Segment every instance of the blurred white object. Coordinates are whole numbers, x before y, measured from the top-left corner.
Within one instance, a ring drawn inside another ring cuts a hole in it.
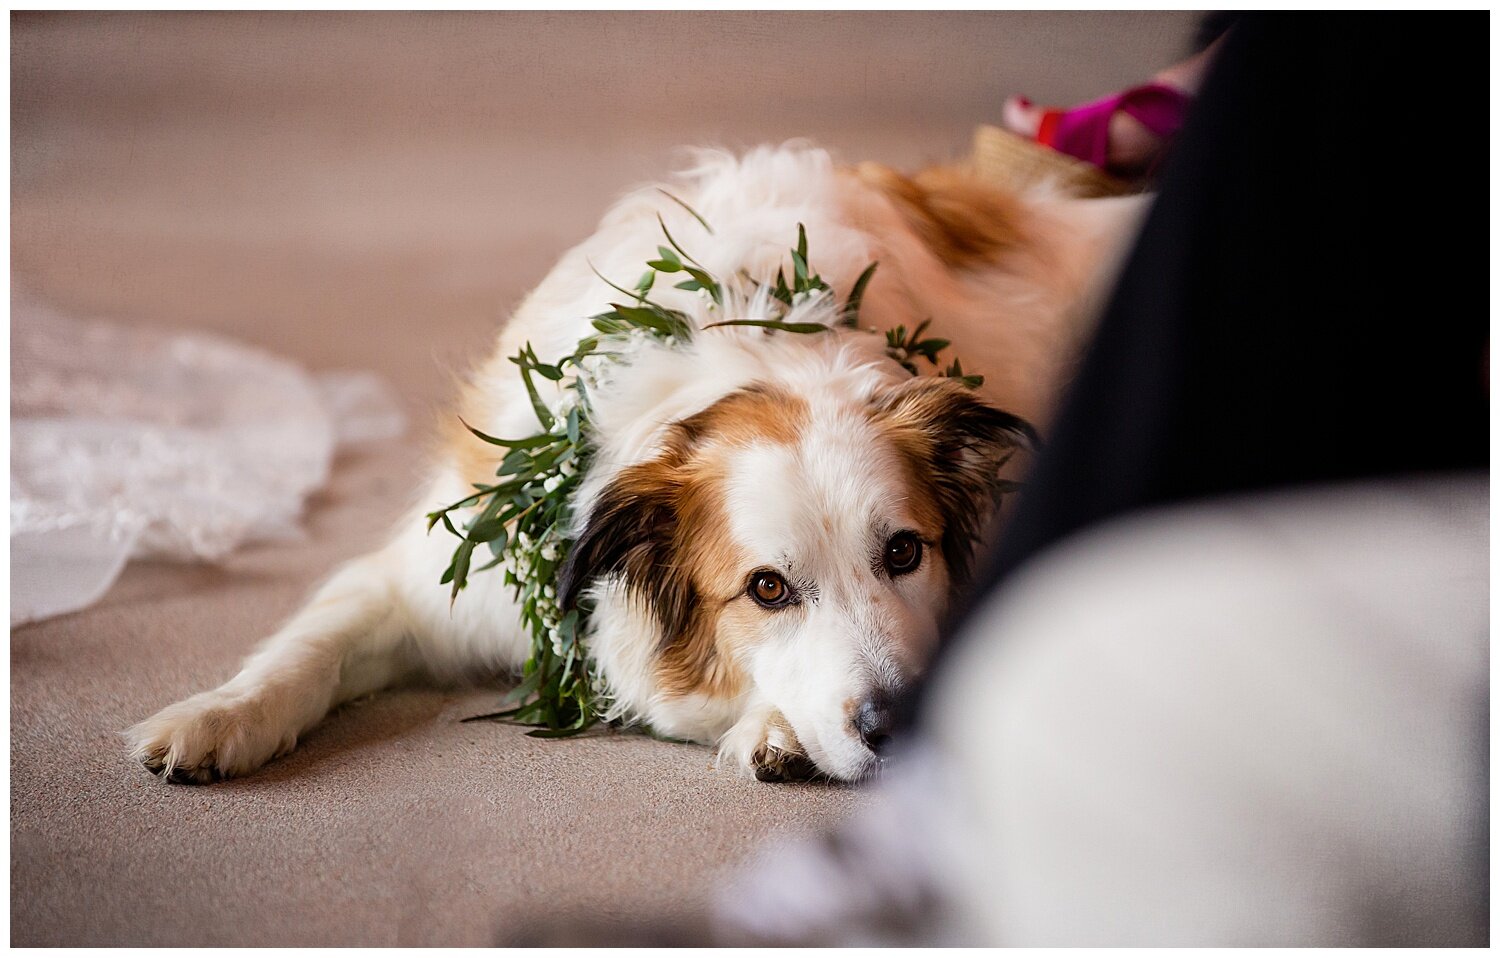
[[[397,436],[405,426],[399,406],[383,383],[371,374],[341,372],[315,377],[293,363],[216,336],[125,326],[76,318],[17,295],[12,307],[11,508],[12,626],[83,608],[103,595],[129,557],[215,562],[243,543],[296,537],[304,498],[326,482],[337,444]]]
[[[1486,944],[1488,888],[1489,491],[1487,474],[1387,480],[1201,503],[1124,519],[1063,542],[1020,570],[968,623],[964,641],[931,694],[934,742],[972,813],[967,855],[955,868],[958,912],[976,942],[1008,946],[1470,946]]]

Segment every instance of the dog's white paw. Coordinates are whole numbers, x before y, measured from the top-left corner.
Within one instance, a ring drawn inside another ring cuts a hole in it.
[[[817,774],[817,767],[806,754],[790,725],[778,710],[761,708],[743,718],[721,740],[719,753],[721,762],[726,762],[764,782],[805,780]]]
[[[180,783],[201,783],[250,773],[271,759],[293,750],[297,739],[295,726],[290,726],[270,695],[232,692],[222,688],[200,694],[164,709],[124,733],[131,757],[165,780]]]

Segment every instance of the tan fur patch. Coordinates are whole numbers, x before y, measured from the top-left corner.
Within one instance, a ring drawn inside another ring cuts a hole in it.
[[[891,389],[871,412],[872,422],[883,431],[903,460],[908,480],[927,493],[911,502],[914,509],[939,516],[944,557],[956,587],[968,572],[973,543],[991,514],[999,469],[1019,446],[1028,441],[1028,426],[1009,414],[986,405],[956,380],[923,376]]]
[[[754,385],[727,396],[704,411],[673,426],[661,457],[627,471],[672,490],[676,518],[670,551],[674,568],[654,570],[657,576],[682,580],[671,592],[693,597],[682,628],[664,639],[655,668],[662,691],[672,695],[698,694],[713,697],[733,697],[741,693],[746,681],[736,663],[746,637],[755,631],[742,604],[724,602],[743,587],[749,561],[728,534],[729,524],[724,509],[729,451],[756,443],[792,444],[798,441],[808,418],[806,401],[779,390]]]
[[[687,441],[724,443],[740,446],[756,442],[793,444],[798,440],[807,421],[809,410],[805,400],[782,390],[753,385],[723,398],[702,412],[679,423],[677,427]]]
[[[932,443],[925,437],[907,430],[889,429],[888,433],[901,461],[903,483],[909,493],[905,504],[912,512],[918,532],[933,539],[941,539],[947,527],[944,515],[933,494],[933,478],[931,473]]]
[[[1023,214],[1017,198],[952,167],[931,167],[909,177],[884,165],[866,162],[852,170],[858,179],[886,195],[904,216],[916,234],[938,259],[951,268],[965,268],[997,260],[1001,255],[1021,245]]]
[[[934,459],[935,439],[930,424],[938,421],[943,404],[949,400],[941,392],[916,393],[914,400],[898,408],[894,414],[875,417],[873,421],[898,454],[905,484],[913,493],[907,503],[923,532],[940,537],[946,528],[945,516],[933,493],[932,463]]]

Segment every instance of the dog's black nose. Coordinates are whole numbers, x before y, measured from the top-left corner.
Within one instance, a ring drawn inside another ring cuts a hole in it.
[[[888,745],[893,724],[893,713],[890,697],[882,693],[878,693],[868,698],[860,705],[854,719],[854,724],[864,744],[873,752],[880,754]]]

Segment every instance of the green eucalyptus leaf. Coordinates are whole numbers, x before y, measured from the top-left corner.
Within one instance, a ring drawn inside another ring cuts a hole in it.
[[[735,326],[756,327],[793,333],[804,334],[821,333],[830,331],[830,327],[817,323],[790,323],[778,320],[746,320],[729,320],[706,325],[703,329]]]
[[[664,334],[685,338],[690,335],[691,325],[687,315],[674,310],[656,309],[624,306],[617,304],[611,304],[615,311],[627,321],[638,326],[646,327]]]
[[[595,268],[591,262],[588,262],[589,267],[596,277],[615,290],[648,305],[655,305],[653,302],[642,295],[639,289],[633,290],[625,289],[607,278]]]
[[[723,306],[723,295],[721,287],[713,277],[705,271],[692,267],[685,267],[686,272],[688,272],[701,288],[708,290],[716,304]]]
[[[653,269],[647,269],[638,281],[635,288],[639,300],[643,300],[646,294],[650,291],[654,284],[657,272]]]
[[[695,264],[701,267],[700,263],[684,250],[682,246],[677,242],[668,229],[663,218],[658,213],[657,218],[664,235],[675,252],[680,255],[682,259]]]
[[[476,543],[487,543],[504,536],[506,523],[497,517],[478,520],[469,528],[468,533],[465,537],[468,541]]]
[[[545,723],[548,712],[547,702],[539,698],[517,709],[513,720],[518,724],[532,725]]]
[[[502,461],[497,471],[497,476],[513,475],[531,469],[532,458],[524,449],[513,449]]]
[[[519,707],[472,716],[460,719],[460,723],[468,723],[484,721],[495,721],[512,717],[521,709]]]
[[[772,296],[788,307],[792,306],[793,298],[792,292],[788,287],[786,283],[783,271],[779,267],[775,285],[771,291]]]
[[[798,251],[793,251],[792,256],[794,271],[794,291],[803,292],[807,291],[808,275],[808,267],[805,258]]]
[[[494,538],[489,541],[487,545],[492,555],[496,559],[501,559],[503,551],[509,540],[508,531],[502,527],[500,533]]]
[[[555,422],[554,418],[542,400],[532,379],[528,366],[521,365],[522,378],[535,414],[544,431],[550,432]]]
[[[601,313],[591,318],[591,323],[596,330],[607,335],[616,335],[626,333],[635,327],[616,312],[612,311],[607,313]]]
[[[450,599],[456,599],[458,592],[467,584],[467,575],[470,562],[475,543],[465,540],[458,547],[455,551],[451,571],[452,591]]]
[[[548,728],[535,729],[527,732],[528,737],[547,739],[571,737],[587,730],[586,726],[578,727]]]
[[[488,443],[513,449],[523,449],[532,448],[553,441],[553,437],[544,433],[517,440],[501,439],[486,434],[477,429],[460,419],[465,428],[477,437]]]
[[[537,691],[542,683],[542,675],[534,671],[530,674],[525,676],[521,682],[506,693],[502,700],[501,705],[508,705],[520,702]]]
[[[708,222],[694,209],[681,199],[664,189],[658,188],[658,191],[676,203],[694,217],[704,228],[711,236],[714,232]]]
[[[851,328],[856,327],[865,291],[876,270],[878,263],[873,261],[860,275],[853,286],[845,305],[843,312],[843,322]]]
[[[599,344],[599,336],[590,336],[580,340],[574,354],[561,361],[574,365],[578,366],[582,360],[588,356],[593,355]]]

